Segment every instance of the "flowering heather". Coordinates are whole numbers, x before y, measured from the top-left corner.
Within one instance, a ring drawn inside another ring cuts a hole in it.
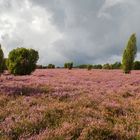
[[[13,76],[6,73],[0,77],[0,140],[14,140],[18,139],[23,140],[74,140],[76,139],[81,140],[140,140],[140,71],[132,71],[132,73],[128,75],[123,74],[121,70],[90,70],[92,71],[75,69],[71,70],[59,69],[37,70],[30,76]]]

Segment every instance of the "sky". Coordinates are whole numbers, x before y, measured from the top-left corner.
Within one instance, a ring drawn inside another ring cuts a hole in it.
[[[6,58],[9,52],[13,49],[19,47],[34,48],[32,49],[38,50],[40,58],[38,62],[40,64],[46,65],[52,63],[58,66],[62,65],[66,62],[72,61],[76,64],[82,64],[86,63],[90,64],[107,63],[112,63],[116,61],[121,61],[122,54],[125,47],[129,38],[132,33],[136,33],[137,37],[137,45],[138,49],[137,60],[140,60],[140,51],[139,47],[140,41],[140,0],[0,0],[0,41]]]

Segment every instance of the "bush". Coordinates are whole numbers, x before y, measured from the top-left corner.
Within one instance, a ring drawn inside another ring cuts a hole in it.
[[[32,72],[36,69],[36,65],[37,61],[39,58],[38,52],[32,49],[20,48],[18,48],[13,50],[9,53],[7,65],[8,69],[12,74],[17,75],[24,75],[31,74],[31,72]]]
[[[54,64],[50,64],[46,67],[49,69],[55,69],[55,65]]]
[[[112,66],[111,65],[107,63],[108,64],[104,64],[103,67],[103,69],[112,69]]]
[[[86,64],[80,64],[82,65],[78,65],[74,68],[86,69],[88,65]]]
[[[112,66],[112,69],[121,69],[121,65],[122,66],[120,62],[116,62],[110,66]]]
[[[0,74],[4,72],[4,55],[3,51],[1,47],[1,44],[0,47]]]
[[[140,70],[140,61],[135,61],[133,64],[133,69],[136,70]]]
[[[98,64],[99,65],[93,65],[93,69],[102,69],[102,65]]]
[[[68,68],[70,71],[73,67],[73,62],[68,62],[70,63],[65,63],[64,66],[64,68]]]
[[[89,64],[87,67],[88,70],[91,70],[93,67],[94,66]]]
[[[7,65],[7,63],[8,59],[6,58],[4,58],[4,66],[3,64],[4,70],[8,70]]]

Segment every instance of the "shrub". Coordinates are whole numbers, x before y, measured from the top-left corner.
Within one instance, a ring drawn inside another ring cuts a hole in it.
[[[64,66],[64,68],[68,68],[70,71],[73,67],[73,62],[68,62],[70,63],[65,63]]]
[[[93,65],[93,69],[102,69],[102,65],[98,64],[99,65]]]
[[[3,64],[4,70],[8,70],[7,65],[7,63],[8,59],[6,58],[4,58],[4,66]]]
[[[3,51],[1,47],[1,44],[0,47],[0,74],[4,72],[4,55]]]
[[[103,67],[103,69],[112,69],[112,66],[111,65],[107,63],[108,64],[104,64]]]
[[[81,69],[86,69],[88,65],[87,64],[83,64],[78,66],[77,67]]]
[[[67,68],[67,63],[65,63],[64,66],[64,68]]]
[[[24,75],[31,74],[31,72],[32,72],[36,69],[36,65],[37,61],[39,58],[38,52],[32,49],[20,48],[18,48],[13,50],[9,53],[7,65],[8,69],[12,74],[17,75]]]
[[[120,62],[116,62],[110,66],[112,66],[112,69],[120,69],[122,64]]]
[[[89,64],[87,67],[88,70],[91,70],[93,67],[94,66]]]
[[[136,35],[134,34],[132,34],[128,42],[127,46],[124,51],[123,56],[122,64],[124,65],[122,65],[123,67],[122,66],[124,73],[126,73],[126,74],[131,72],[133,65],[134,60],[137,52],[136,39]]]
[[[55,65],[54,64],[50,64],[46,67],[49,69],[55,69]]]
[[[140,61],[135,61],[133,64],[133,69],[136,70],[140,70]]]
[[[87,131],[84,136],[83,139],[90,140],[121,140],[121,136],[119,136],[119,135],[114,133],[113,131],[108,128],[100,127],[100,128],[92,126],[92,127],[87,128],[87,130],[85,131]]]

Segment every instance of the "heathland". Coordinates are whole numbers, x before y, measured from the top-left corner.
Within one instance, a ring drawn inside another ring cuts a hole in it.
[[[125,74],[120,70],[98,70],[74,69],[70,70],[64,69],[46,69],[44,70],[37,70],[30,75],[22,76],[14,76],[6,72],[0,77],[0,139],[5,140],[27,139],[34,140],[61,140],[65,139],[70,140],[77,140],[75,139],[84,140],[140,140],[140,76],[140,71],[132,71],[131,74]]]

